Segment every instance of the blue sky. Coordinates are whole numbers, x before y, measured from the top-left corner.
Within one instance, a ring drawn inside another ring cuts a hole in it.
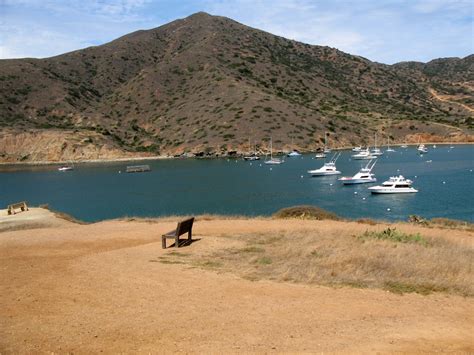
[[[199,11],[229,17],[247,25],[285,37],[311,44],[332,46],[346,52],[363,56],[371,60],[390,64],[401,61],[414,60],[425,62],[435,58],[456,56],[461,57],[474,53],[474,0],[288,0],[102,0],[0,0],[0,58],[38,57],[43,58],[94,45],[99,45],[136,30],[154,28],[178,18],[182,18]]]

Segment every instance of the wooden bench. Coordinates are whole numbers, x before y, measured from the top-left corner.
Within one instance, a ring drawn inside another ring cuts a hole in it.
[[[28,209],[27,205],[25,201],[21,202],[8,205],[8,215],[15,214],[16,214],[16,209],[21,209],[21,211],[28,211]]]
[[[194,216],[192,218],[185,220],[179,222],[176,229],[167,233],[163,235],[162,236],[162,248],[166,250],[166,239],[175,239],[175,248],[179,247],[179,236],[188,233],[188,237],[187,240],[191,242],[192,234],[192,228],[194,220]]]

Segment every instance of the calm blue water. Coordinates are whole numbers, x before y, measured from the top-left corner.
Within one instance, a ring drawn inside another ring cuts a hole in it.
[[[58,172],[55,166],[14,169],[3,167],[0,173],[0,205],[3,209],[9,203],[25,200],[31,205],[49,204],[51,208],[68,213],[82,220],[93,221],[126,216],[153,216],[213,213],[219,214],[268,215],[284,207],[305,204],[316,205],[345,217],[354,218],[365,217],[394,220],[405,220],[409,214],[416,214],[426,217],[444,217],[474,221],[474,146],[463,145],[453,147],[438,145],[437,149],[430,148],[430,152],[421,158],[413,146],[407,149],[397,148],[395,153],[386,153],[380,158],[374,170],[379,183],[398,172],[413,180],[420,193],[403,195],[371,195],[366,188],[374,184],[344,186],[334,177],[308,177],[306,170],[321,167],[323,161],[313,159],[313,154],[297,158],[287,158],[285,164],[270,167],[261,163],[222,159],[208,160],[173,160],[146,162],[152,167],[152,172],[129,174],[118,172],[133,163],[82,164],[76,166],[73,172]],[[345,175],[353,175],[364,162],[351,160],[351,152],[345,151],[337,162],[338,169]]]

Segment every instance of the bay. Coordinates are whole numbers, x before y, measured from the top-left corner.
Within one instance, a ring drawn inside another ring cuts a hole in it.
[[[307,154],[300,157],[285,158],[285,164],[269,166],[260,161],[248,162],[238,159],[181,159],[146,161],[151,167],[152,172],[128,174],[124,172],[126,165],[136,165],[138,162],[120,162],[93,164],[77,164],[72,172],[57,172],[57,166],[4,166],[0,168],[0,204],[3,209],[10,203],[26,200],[30,205],[48,204],[52,209],[64,212],[84,221],[95,221],[128,216],[151,217],[174,215],[220,214],[225,215],[270,215],[281,208],[298,205],[315,205],[347,218],[370,218],[390,220],[405,220],[413,213],[427,218],[442,217],[474,221],[474,145],[457,145],[452,148],[446,145],[438,145],[436,149],[429,146],[429,153],[420,157],[414,146],[405,149],[395,146],[396,152],[386,153],[379,158],[374,170],[379,184],[394,175],[401,174],[414,181],[413,186],[420,191],[416,194],[384,195],[371,195],[367,188],[375,184],[344,186],[336,179],[342,176],[353,176],[364,162],[351,159],[352,152],[344,150],[336,164],[342,175],[329,177],[309,177],[307,170],[319,168],[324,162],[314,158],[314,154]]]

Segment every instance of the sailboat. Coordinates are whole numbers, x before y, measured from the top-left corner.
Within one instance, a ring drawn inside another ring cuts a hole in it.
[[[374,147],[371,152],[371,155],[378,156],[384,155],[383,154],[383,153],[377,146],[377,135],[375,132],[374,137]]]
[[[267,164],[271,165],[275,165],[283,163],[283,161],[282,160],[277,158],[273,158],[272,151],[272,138],[270,138],[270,159],[265,161],[264,163]]]
[[[260,158],[256,153],[256,148],[254,143],[254,149],[253,154],[250,154],[243,157],[243,159],[247,161],[251,161],[260,160]],[[249,140],[249,149],[250,147],[250,138]]]
[[[324,148],[323,152],[327,154],[331,152],[331,150],[327,145],[327,137],[328,135],[326,131],[325,134],[325,139]]]
[[[389,143],[390,139],[391,138],[387,137],[387,147],[386,152],[395,152],[395,150],[391,148]]]

